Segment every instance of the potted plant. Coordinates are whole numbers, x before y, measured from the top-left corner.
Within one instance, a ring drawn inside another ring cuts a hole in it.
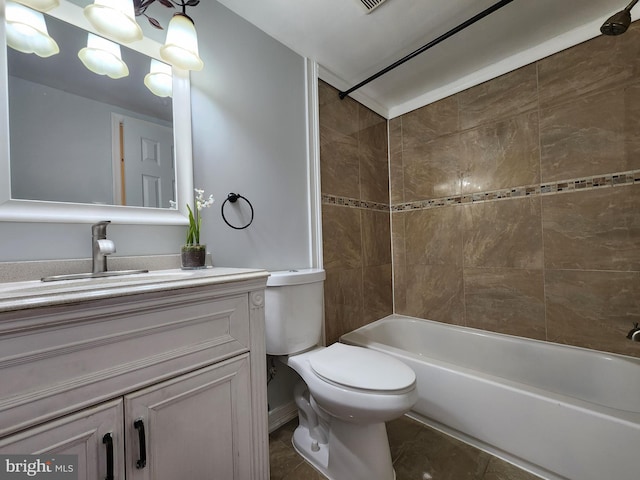
[[[189,225],[186,238],[186,242],[181,249],[181,261],[183,269],[190,269],[205,268],[206,254],[206,244],[200,244],[200,234],[202,222],[201,209],[210,207],[215,202],[212,194],[206,200],[204,197],[204,190],[196,188],[195,193],[196,206],[195,213],[187,203],[189,218]]]

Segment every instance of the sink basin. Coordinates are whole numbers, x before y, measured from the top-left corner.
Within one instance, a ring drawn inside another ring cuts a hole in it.
[[[101,278],[115,276],[119,276],[136,274],[143,273],[148,273],[148,270],[123,270],[119,271],[110,271],[95,273],[87,273],[71,274],[57,275],[45,277],[40,280],[46,282],[68,280],[82,279],[91,278]]]
[[[10,297],[15,299],[56,294],[62,294],[66,292],[76,292],[107,289],[119,287],[125,285],[137,285],[150,283],[154,284],[179,280],[187,277],[194,276],[194,271],[176,270],[151,272],[143,270],[128,270],[124,271],[114,271],[95,274],[87,273],[63,275],[51,277],[46,277],[40,281],[34,281],[0,284],[0,299]]]

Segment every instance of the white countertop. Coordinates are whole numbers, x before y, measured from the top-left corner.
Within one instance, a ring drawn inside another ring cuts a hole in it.
[[[0,283],[0,312],[4,312],[37,307],[56,305],[135,294],[234,282],[246,280],[265,279],[270,275],[266,270],[220,267],[210,267],[205,269],[189,270],[174,269],[168,270],[159,270],[129,275],[44,282],[40,280]]]

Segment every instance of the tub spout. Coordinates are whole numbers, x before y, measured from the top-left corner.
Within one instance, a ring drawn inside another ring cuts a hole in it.
[[[638,322],[635,322],[633,328],[628,332],[627,337],[629,340],[640,342],[640,328]]]

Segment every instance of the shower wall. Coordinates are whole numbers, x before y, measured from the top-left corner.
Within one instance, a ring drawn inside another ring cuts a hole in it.
[[[334,343],[344,333],[392,313],[392,280],[387,128],[387,120],[350,98],[339,99],[337,90],[320,80],[319,85],[319,104],[323,247],[324,267],[326,271],[325,294],[325,335],[327,344]]]
[[[640,316],[640,25],[634,24],[624,36],[597,38],[460,93],[389,121],[390,167],[395,311],[399,313],[460,325],[625,354],[640,356],[640,345],[624,338]]]
[[[335,342],[341,334],[392,312],[392,303],[397,313],[521,336],[638,356],[640,347],[625,337],[640,315],[640,25],[637,21],[624,36],[597,38],[470,89],[389,121],[389,167],[387,163],[386,121],[350,98],[340,101],[334,88],[320,81],[321,166],[324,262],[327,273],[325,302],[327,343]],[[393,298],[392,293],[390,236],[393,243]]]

